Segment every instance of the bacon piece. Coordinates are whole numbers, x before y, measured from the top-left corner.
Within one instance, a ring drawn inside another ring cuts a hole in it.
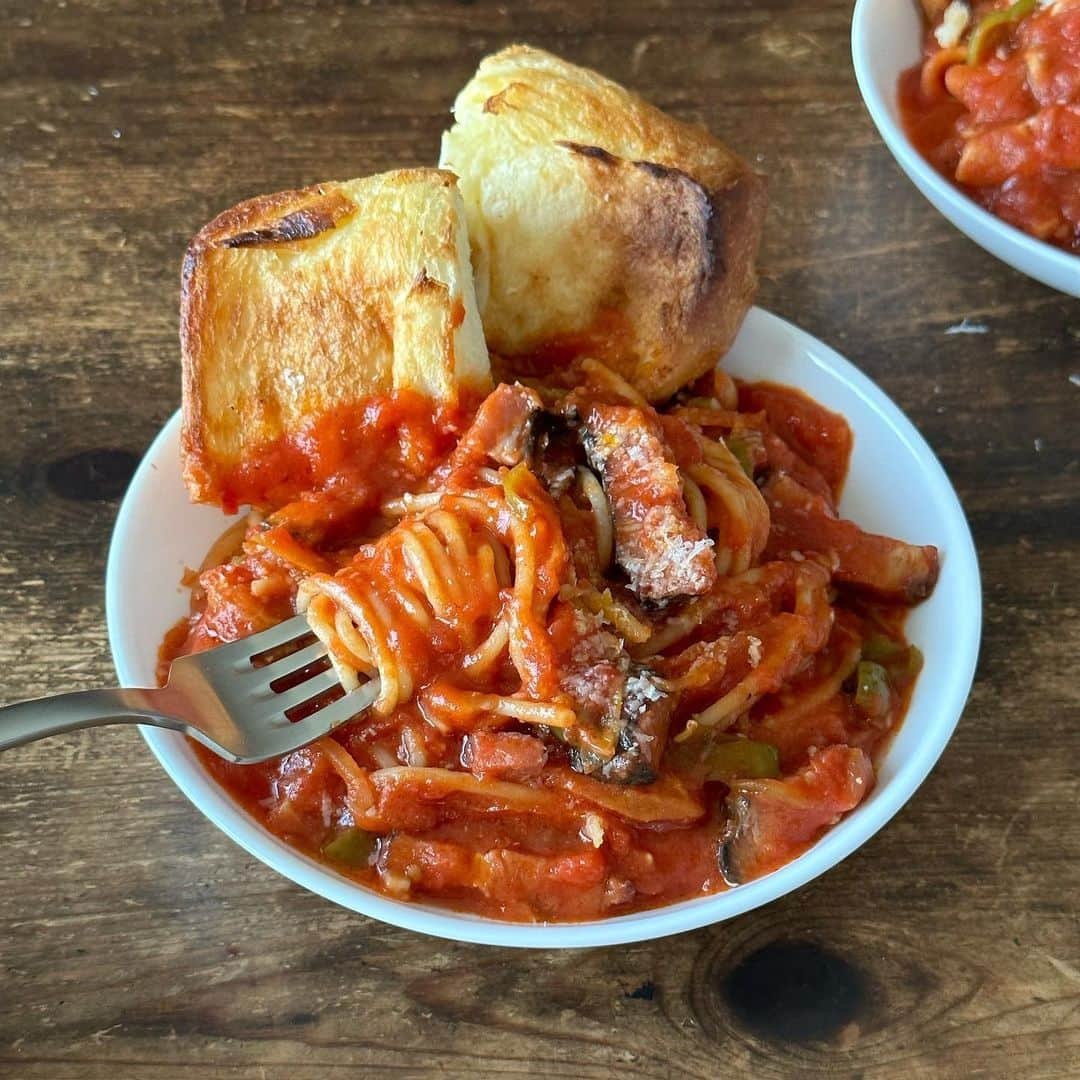
[[[641,784],[654,782],[658,774],[676,699],[659,688],[653,680],[654,673],[639,665],[632,665],[621,639],[604,628],[598,615],[574,610],[572,644],[563,660],[562,691],[571,697],[584,734],[571,748],[570,759],[573,770],[621,784]]]
[[[420,893],[477,892],[495,901],[501,913],[523,919],[556,917],[581,905],[587,912],[599,902],[607,874],[607,860],[603,851],[586,846],[545,854],[517,850],[499,845],[481,851],[457,842],[427,838],[400,832],[381,845],[375,867],[387,890],[399,895],[413,891]]]
[[[615,559],[629,576],[631,589],[644,600],[659,601],[706,593],[717,579],[712,550],[713,543],[691,519],[683,499],[678,470],[657,419],[638,407],[592,404],[583,413],[584,444],[590,464],[599,473],[610,504],[615,530]]]
[[[542,741],[528,734],[515,732],[475,731],[465,739],[461,754],[462,764],[481,780],[491,777],[497,779],[523,781],[538,777],[547,759],[547,750]]]
[[[741,412],[764,412],[772,432],[804,462],[824,477],[834,497],[838,497],[847,470],[853,443],[850,427],[842,416],[829,410],[797,390],[764,382],[741,385],[739,389],[739,408]],[[768,447],[771,452],[770,459],[775,468],[780,462],[772,459],[778,448]]]
[[[660,690],[650,677],[650,673],[642,669],[630,674],[625,683],[618,744],[615,756],[601,767],[599,774],[603,779],[624,784],[648,784],[657,779],[676,702],[675,697]]]
[[[736,885],[753,879],[789,861],[815,839],[822,828],[832,824],[862,801],[874,784],[873,764],[863,750],[838,744],[813,753],[808,764],[791,778],[784,780],[741,780],[734,784],[725,804],[728,819],[718,852],[719,867],[729,884]]]
[[[542,401],[536,392],[522,385],[502,383],[484,399],[470,426],[463,436],[452,458],[452,469],[470,463],[480,464],[487,459],[512,468],[527,456],[532,438],[533,421],[543,410]]]
[[[268,568],[249,556],[242,561],[211,568],[199,575],[198,586],[205,595],[205,604],[201,615],[193,627],[188,642],[188,651],[195,652],[246,637],[275,625],[292,615],[292,582],[286,573],[275,567]]]
[[[916,546],[891,538],[865,532],[852,522],[836,517],[824,498],[807,490],[790,477],[776,473],[764,487],[763,493],[770,508],[772,523],[766,558],[785,558],[793,552],[817,552],[831,557],[834,563],[833,580],[864,590],[884,599],[912,603],[929,596],[937,580],[940,562],[937,549],[930,545]]]
[[[1003,185],[1013,176],[1036,175],[1044,170],[1080,170],[1080,104],[1061,104],[1043,108],[1033,116],[1011,125],[999,125],[980,132],[966,141],[956,171],[956,178],[959,183],[980,186]]]

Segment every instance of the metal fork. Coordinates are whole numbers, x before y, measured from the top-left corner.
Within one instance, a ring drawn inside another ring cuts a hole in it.
[[[52,735],[113,723],[147,724],[179,731],[195,738],[222,757],[238,763],[254,763],[297,749],[365,711],[379,694],[377,678],[348,693],[343,693],[324,644],[313,636],[303,614],[257,634],[198,654],[181,657],[171,665],[167,686],[153,689],[123,688],[82,691],[31,700],[0,707],[0,751]]]

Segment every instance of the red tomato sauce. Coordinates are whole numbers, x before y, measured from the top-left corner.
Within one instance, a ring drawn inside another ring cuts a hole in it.
[[[587,576],[599,581],[592,525],[568,495],[554,496],[530,473],[503,478],[519,521],[501,511],[471,534],[459,564],[482,563],[479,539],[509,543],[515,527],[530,532],[538,555],[532,590],[519,614],[525,678],[506,660],[477,676],[462,668],[471,630],[486,636],[479,585],[461,601],[471,622],[440,623],[427,636],[400,626],[393,639],[397,660],[416,673],[415,693],[383,716],[371,710],[315,743],[275,760],[244,766],[228,763],[198,744],[194,748],[209,773],[269,831],[366,886],[400,899],[413,898],[500,919],[566,921],[606,917],[714,893],[796,858],[874,786],[873,762],[900,724],[918,673],[919,655],[904,639],[908,579],[936,575],[936,566],[897,566],[896,546],[918,563],[922,550],[880,538],[819,597],[817,614],[802,612],[799,582],[826,582],[832,566],[839,574],[851,541],[845,528],[842,552],[830,548],[837,499],[852,446],[846,422],[797,391],[767,383],[739,387],[738,413],[701,406],[657,424],[692,461],[699,432],[730,428],[748,446],[756,481],[776,514],[785,513],[784,547],[746,575],[720,579],[690,633],[646,662],[670,679],[698,664],[704,651],[722,646],[727,667],[708,692],[687,691],[675,711],[660,771],[646,783],[621,784],[581,773],[575,762],[571,730],[547,729],[487,712],[457,724],[459,702],[479,694],[502,695],[528,683],[528,701],[567,701],[560,682],[609,631],[583,637],[575,596]],[[417,401],[378,401],[358,413],[365,439],[321,446],[300,466],[291,457],[307,452],[299,445],[274,449],[284,473],[323,485],[226,538],[194,581],[191,616],[170,633],[161,649],[161,679],[172,659],[259,631],[294,614],[298,589],[312,572],[358,585],[407,572],[397,549],[378,547],[393,525],[384,515],[386,501],[434,476],[459,491],[477,467],[468,434],[460,442],[470,452],[453,457],[456,429],[425,418]],[[675,738],[696,710],[769,665],[772,648],[785,648],[821,616],[819,646],[784,667],[755,702],[718,736],[721,752],[732,740],[772,757],[772,768],[717,773],[698,743]],[[599,583],[654,630],[677,618],[685,603],[650,609],[633,603],[614,569]],[[896,595],[876,596],[862,586],[886,573],[898,580]],[[779,477],[812,501],[791,508]],[[863,686],[866,658],[875,656],[877,682]],[[247,479],[263,493],[275,490],[259,471]],[[547,484],[558,491],[557,468]],[[437,776],[462,782],[447,788]]]
[[[219,480],[213,496],[227,512],[235,512],[238,506],[279,507],[308,493],[317,492],[329,498],[337,495],[353,507],[370,509],[385,492],[422,480],[456,443],[464,421],[471,413],[476,401],[433,413],[431,401],[415,391],[404,390],[367,399],[363,404],[331,409],[300,431],[245,451],[244,460]]]
[[[934,35],[941,21],[926,30],[923,61],[902,74],[897,91],[903,124],[914,146],[933,167],[990,212],[1030,234],[1075,254],[1080,252],[1080,0],[1056,0],[1017,19],[997,22],[972,52],[971,40],[983,20],[1006,11],[1011,5],[999,1],[973,4],[969,23],[958,45],[943,49]]]

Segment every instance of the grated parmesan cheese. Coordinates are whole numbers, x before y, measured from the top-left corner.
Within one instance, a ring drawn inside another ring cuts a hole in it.
[[[935,29],[934,34],[939,45],[943,48],[951,48],[959,44],[961,38],[970,20],[970,8],[964,0],[953,0],[945,10],[942,23]]]
[[[623,705],[623,710],[631,719],[636,720],[644,713],[649,703],[661,700],[666,695],[650,679],[645,673],[641,672],[632,675],[626,680]],[[651,740],[651,737],[635,731],[634,734],[638,741]]]
[[[627,680],[626,687],[627,694],[654,702],[663,699],[664,693],[643,673],[636,673]]]
[[[399,896],[406,896],[411,890],[412,882],[408,876],[388,870],[383,870],[380,875],[384,886],[391,894]]]
[[[579,834],[581,838],[592,844],[594,848],[598,848],[604,843],[605,835],[602,819],[596,813],[586,813]]]
[[[250,590],[253,596],[257,598],[262,598],[272,594],[278,586],[268,578],[257,578],[250,584]]]
[[[752,635],[748,637],[748,654],[751,665],[755,668],[759,665],[762,659],[763,651],[762,641],[756,637]]]

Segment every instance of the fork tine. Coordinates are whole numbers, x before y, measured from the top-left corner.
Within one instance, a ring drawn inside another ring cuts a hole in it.
[[[292,728],[298,739],[303,738],[305,742],[324,735],[368,709],[376,699],[380,691],[380,682],[375,678],[337,700],[292,725]]]
[[[309,646],[289,654],[261,667],[251,669],[252,675],[257,676],[259,680],[269,683],[300,669],[318,660],[327,655],[327,646],[321,641],[317,641]]]
[[[264,707],[273,713],[282,713],[340,684],[336,672],[331,668],[285,691],[275,694],[271,690],[269,698],[264,699]]]

